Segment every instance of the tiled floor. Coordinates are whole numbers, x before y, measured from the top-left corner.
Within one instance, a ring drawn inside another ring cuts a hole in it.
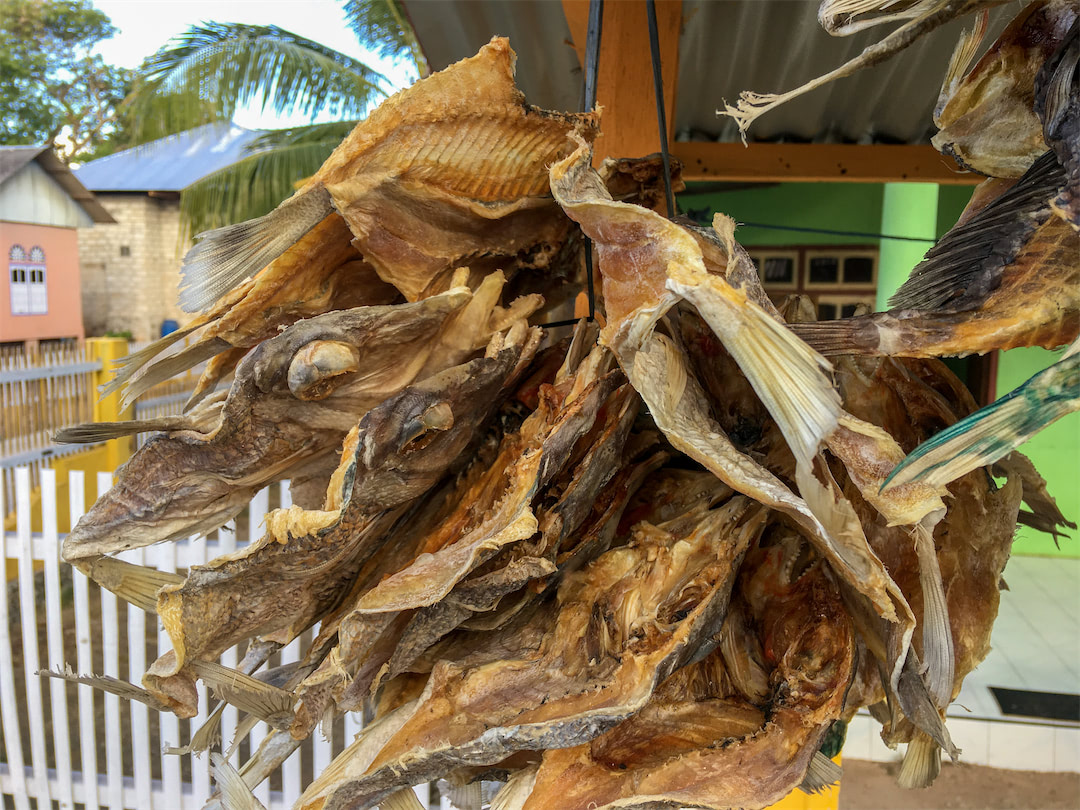
[[[995,767],[1028,770],[1080,772],[1080,724],[1003,715],[988,687],[992,686],[1072,694],[1080,693],[1080,559],[1012,557],[1003,576],[1010,590],[1002,592],[999,613],[992,635],[992,651],[982,664],[965,679],[962,691],[949,710],[947,726],[954,741],[962,750],[961,761]],[[890,751],[879,739],[880,726],[865,713],[858,714],[849,727],[844,757],[882,761],[899,760],[903,751]]]

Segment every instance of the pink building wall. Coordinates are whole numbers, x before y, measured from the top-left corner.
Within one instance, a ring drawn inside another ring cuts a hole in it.
[[[71,228],[4,222],[0,224],[0,342],[84,337],[77,231]],[[28,257],[33,247],[40,247],[44,253],[47,311],[43,314],[12,314],[11,252],[14,245],[21,245]]]

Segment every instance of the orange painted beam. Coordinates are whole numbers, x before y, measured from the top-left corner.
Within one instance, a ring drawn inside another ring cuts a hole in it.
[[[650,52],[645,0],[608,0],[604,4],[603,21],[597,80],[597,104],[603,108],[602,135],[596,142],[595,155],[597,162],[606,156],[623,157],[639,157],[659,151],[660,146]],[[656,10],[663,79],[667,134],[670,142],[673,135],[678,69],[678,46],[682,17],[682,0],[656,0]],[[589,0],[563,0],[563,8],[575,48],[583,65],[587,28]]]
[[[745,147],[740,143],[679,142],[670,144],[670,152],[683,164],[682,178],[687,181],[776,182],[931,182],[941,184],[974,185],[984,180],[982,176],[961,170],[952,159],[939,153],[929,145],[878,145],[753,143]]]

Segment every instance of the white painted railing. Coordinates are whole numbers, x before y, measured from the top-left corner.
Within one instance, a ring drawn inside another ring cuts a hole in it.
[[[185,810],[202,807],[212,791],[208,756],[164,754],[163,747],[186,743],[210,714],[204,685],[200,684],[199,716],[191,721],[153,712],[139,702],[125,705],[115,696],[36,675],[41,668],[55,670],[68,664],[79,673],[101,673],[138,683],[149,661],[169,648],[168,638],[152,616],[118,599],[60,560],[59,551],[63,538],[57,531],[57,492],[55,471],[41,470],[42,533],[32,533],[30,470],[20,467],[15,476],[17,530],[0,534],[0,561],[14,563],[18,575],[8,579],[0,606],[0,715],[3,744],[0,754],[0,805],[12,801],[16,810],[55,805],[70,810],[78,803],[89,810]],[[251,503],[245,539],[226,528],[204,537],[129,551],[118,556],[127,561],[171,571],[203,563],[260,536],[262,519],[271,505],[289,506],[290,500],[286,483],[261,491]],[[256,795],[268,809],[290,807],[307,783],[324,769],[360,729],[359,717],[348,715],[338,721],[329,740],[317,732],[287,760],[279,772],[256,789]],[[72,473],[70,511],[73,521],[84,513],[82,473]],[[299,660],[302,644],[298,638],[267,662],[269,666]],[[244,759],[270,731],[261,722],[239,748]],[[235,707],[223,712],[222,740],[231,741],[239,719]],[[223,664],[235,668],[238,650],[232,649],[220,657]],[[99,495],[111,485],[111,475],[100,474],[97,483]],[[7,513],[0,488],[0,515]],[[417,794],[427,800],[427,787],[420,787]]]

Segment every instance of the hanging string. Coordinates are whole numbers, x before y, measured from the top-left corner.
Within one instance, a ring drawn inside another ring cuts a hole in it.
[[[595,107],[597,84],[599,53],[602,27],[603,7],[603,0],[590,0],[585,55],[584,86],[581,108],[581,112],[588,112]],[[592,241],[583,235],[586,270],[588,309],[587,321],[591,322],[595,320],[595,291],[592,256]],[[543,324],[544,327],[556,327],[576,324],[580,320],[575,318]]]
[[[668,219],[675,217],[675,205],[671,179],[670,158],[667,137],[666,116],[664,98],[658,30],[656,17],[655,0],[646,0],[646,5],[655,96],[661,152],[663,167]]]

